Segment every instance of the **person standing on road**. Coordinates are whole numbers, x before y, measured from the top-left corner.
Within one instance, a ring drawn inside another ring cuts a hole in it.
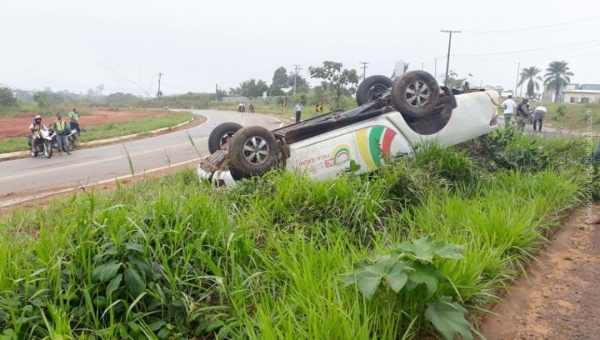
[[[504,108],[505,126],[509,126],[511,122],[511,118],[515,112],[515,110],[517,106],[516,102],[512,99],[512,95],[509,95],[507,99],[501,104]]]
[[[62,120],[61,113],[57,113],[57,118],[53,125],[53,129],[56,133],[59,154],[61,154],[63,150],[67,152],[68,155],[70,155],[70,147],[69,142],[67,136],[69,133],[68,127],[66,121]]]
[[[70,124],[70,128],[72,129],[76,129],[79,134],[80,134],[81,131],[80,130],[79,122],[78,122],[80,115],[77,111],[76,108],[72,108],[74,109],[69,113]]]
[[[539,105],[541,106],[536,107],[534,111],[533,112],[533,130],[535,133],[536,129],[536,123],[539,123],[539,127],[538,132],[541,132],[543,120],[547,111],[546,107]]]
[[[529,108],[528,99],[529,98],[523,98],[521,103],[517,106],[516,120],[518,128],[519,131],[523,132],[525,128],[526,123],[529,118],[531,114],[531,112]]]
[[[302,105],[301,107],[300,103],[297,103],[294,110],[295,110],[296,123],[299,123],[300,121],[302,110]]]
[[[40,138],[40,134],[42,130],[47,130],[47,127],[43,124],[42,123],[42,118],[40,115],[36,115],[32,124],[30,124],[29,129],[31,131],[32,135],[32,139],[31,150],[35,152],[37,140]]]

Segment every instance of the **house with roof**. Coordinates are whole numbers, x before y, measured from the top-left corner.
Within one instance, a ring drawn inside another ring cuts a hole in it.
[[[600,103],[600,84],[568,84],[563,91],[563,102],[568,103]]]

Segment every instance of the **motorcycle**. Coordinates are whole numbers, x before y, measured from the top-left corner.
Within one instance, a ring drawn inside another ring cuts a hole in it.
[[[69,142],[69,151],[72,151],[75,147],[76,143],[79,144],[80,136],[79,131],[78,133],[77,129],[71,129],[70,133],[67,136],[67,138]]]
[[[251,113],[255,113],[255,109],[253,105],[250,105],[249,108],[249,112]]]
[[[50,132],[51,132],[50,136],[52,137],[52,145],[53,149],[55,149],[60,152],[61,151],[68,152],[73,151],[76,141],[79,140],[79,134],[76,129],[71,129],[69,134],[66,136],[69,144],[68,147],[68,151],[65,146],[63,146],[63,150],[59,150],[58,143],[58,134],[56,134],[51,128]]]
[[[46,158],[52,157],[54,140],[54,132],[49,130],[41,130],[39,136],[36,141],[34,148],[32,149],[32,145],[33,139],[31,135],[28,136],[28,144],[30,151],[31,157],[37,157],[39,153],[43,153]]]

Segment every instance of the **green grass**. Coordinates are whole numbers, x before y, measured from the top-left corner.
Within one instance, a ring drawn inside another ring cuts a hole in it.
[[[557,214],[575,206],[588,179],[576,159],[539,169],[523,162],[515,169],[490,172],[480,158],[474,156],[476,146],[459,151],[433,147],[423,150],[415,161],[402,159],[366,176],[347,175],[335,180],[318,182],[292,173],[274,171],[262,178],[245,181],[233,190],[212,190],[190,170],[126,186],[107,194],[86,193],[53,202],[47,209],[13,210],[0,219],[0,297],[0,333],[12,338],[147,339],[213,338],[250,339],[417,339],[434,330],[424,317],[429,302],[447,295],[466,307],[476,325],[478,316],[516,277],[544,242],[547,231],[558,226]],[[354,265],[365,259],[390,252],[397,244],[431,234],[438,240],[464,246],[463,260],[434,260],[435,267],[450,279],[442,281],[429,299],[422,290],[412,294],[395,294],[383,284],[372,299],[365,298],[355,286],[344,287],[342,276],[352,271]]]
[[[125,122],[111,123],[95,126],[89,126],[81,125],[84,130],[81,134],[81,142],[87,142],[129,135],[146,133],[157,129],[174,126],[189,120],[193,117],[193,113],[172,113],[167,116],[161,117],[152,117],[138,118]],[[27,141],[25,137],[20,138],[11,138],[0,140],[0,153],[6,153],[27,150]]]

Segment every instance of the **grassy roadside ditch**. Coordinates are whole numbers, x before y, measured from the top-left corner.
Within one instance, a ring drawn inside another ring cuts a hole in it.
[[[174,126],[187,121],[193,118],[193,114],[188,111],[183,113],[173,113],[167,116],[159,117],[151,117],[137,118],[126,122],[110,123],[94,126],[83,126],[84,130],[81,135],[81,142],[87,142],[135,134],[145,133],[162,128]],[[0,153],[6,153],[20,151],[27,151],[27,140],[24,136],[20,138],[11,138],[0,140]]]
[[[127,339],[417,339],[433,333],[450,340],[457,334],[472,339],[472,327],[498,292],[507,288],[543,243],[547,231],[558,226],[558,215],[579,204],[589,181],[585,171],[586,145],[581,139],[538,139],[518,135],[504,130],[456,148],[443,149],[432,146],[422,150],[414,160],[401,159],[368,176],[346,175],[333,181],[317,182],[289,173],[272,172],[263,178],[244,182],[234,190],[216,191],[199,182],[193,170],[118,188],[110,194],[85,193],[34,211],[14,210],[0,218],[0,290],[0,339],[42,338]]]

